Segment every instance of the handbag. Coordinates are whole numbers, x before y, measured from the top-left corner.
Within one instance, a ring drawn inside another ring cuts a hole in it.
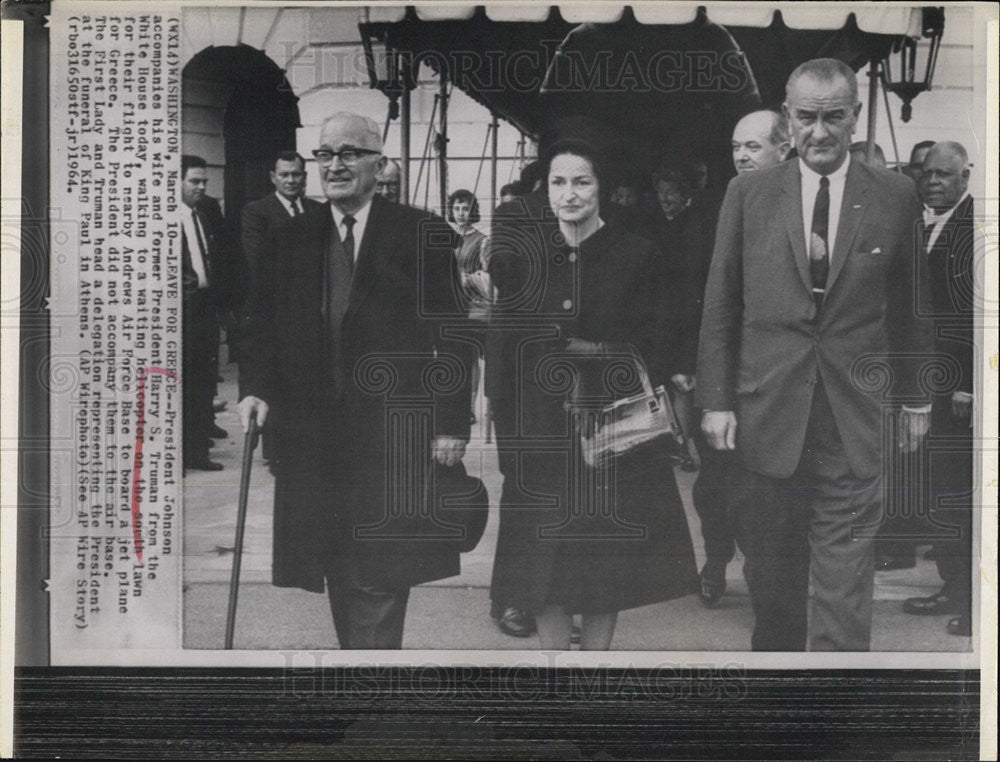
[[[488,520],[489,500],[487,491],[481,480],[468,474],[462,462],[450,467],[435,462],[432,466],[433,476],[428,479],[426,486],[430,512],[428,525],[424,529],[422,539],[436,542],[449,552],[467,553],[475,549],[482,537]]]
[[[624,455],[648,444],[652,448],[663,446],[672,454],[686,453],[686,440],[668,393],[663,385],[653,388],[645,364],[637,351],[630,346],[625,356],[630,359],[642,388],[641,392],[615,401],[596,410],[586,410],[578,407],[576,411],[582,456],[587,466],[596,467],[606,464],[610,460]]]

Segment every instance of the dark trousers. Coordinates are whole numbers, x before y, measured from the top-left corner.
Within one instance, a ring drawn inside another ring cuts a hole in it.
[[[869,649],[874,581],[873,543],[871,537],[855,536],[854,528],[872,524],[878,518],[880,477],[858,478],[851,471],[830,405],[822,386],[817,385],[801,459],[795,473],[785,480],[741,470],[738,497],[734,506],[737,522],[738,542],[746,558],[745,571],[755,617],[751,646],[754,651],[802,651],[808,643],[811,650],[865,651]],[[810,580],[814,598],[809,606]]]
[[[183,446],[185,459],[207,457],[211,442],[209,431],[214,421],[213,399],[215,394],[217,369],[215,364],[218,352],[219,326],[215,306],[206,289],[200,289],[184,296],[183,308],[182,392],[183,396]]]
[[[397,650],[401,648],[406,610],[410,588],[406,587],[390,590],[382,589],[363,579],[349,552],[332,552],[326,563],[326,581],[334,626],[341,649],[382,650]]]
[[[971,602],[972,559],[973,441],[969,418],[957,418],[951,415],[949,398],[935,400],[928,446],[930,453],[930,517],[935,536],[934,547],[939,575],[944,583],[944,592],[956,600],[968,612]]]
[[[731,482],[736,468],[736,452],[714,450],[701,435],[699,426],[696,441],[701,464],[693,489],[693,503],[701,524],[701,530],[708,564],[727,565],[735,555],[735,530],[730,508],[733,487]]]

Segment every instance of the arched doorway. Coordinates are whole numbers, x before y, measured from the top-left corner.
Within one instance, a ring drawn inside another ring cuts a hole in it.
[[[184,152],[202,155],[210,165],[210,194],[221,197],[231,232],[238,236],[240,210],[249,201],[266,195],[272,188],[268,176],[270,160],[280,151],[295,149],[296,130],[299,126],[298,100],[281,69],[261,51],[245,45],[206,48],[193,57],[183,70],[183,112]]]

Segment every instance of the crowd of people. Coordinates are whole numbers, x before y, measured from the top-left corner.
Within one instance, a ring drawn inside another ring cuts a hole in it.
[[[947,631],[967,637],[971,630],[973,208],[966,151],[958,143],[919,143],[903,171],[886,170],[881,148],[851,142],[861,107],[854,71],[834,59],[816,59],[791,73],[782,110],[743,115],[732,132],[733,180],[712,182],[705,162],[674,151],[648,176],[616,164],[614,139],[589,119],[568,120],[540,145],[539,158],[503,189],[486,234],[474,193],[456,190],[441,217],[400,203],[400,166],[384,156],[379,126],[367,116],[339,112],[325,120],[314,156],[326,204],[305,197],[305,161],[294,150],[277,155],[270,175],[275,192],[242,209],[240,242],[225,242],[219,205],[206,195],[205,161],[183,158],[185,467],[215,471],[208,449],[220,433],[213,416],[221,312],[237,314],[241,422],[260,424],[275,479],[274,584],[327,592],[341,648],[400,648],[410,587],[457,573],[456,550],[446,543],[413,542],[418,530],[382,531],[407,511],[402,488],[427,478],[428,467],[459,469],[473,424],[481,372],[503,480],[491,593],[493,618],[509,636],[538,635],[543,648],[609,649],[619,611],[694,594],[713,608],[726,593],[726,568],[740,547],[755,620],[749,644],[758,651],[869,649],[875,571],[901,568],[930,537],[944,587],[935,595],[903,602],[913,615],[950,615]],[[698,475],[692,492],[707,560],[698,570],[671,459],[659,453],[594,465],[581,450],[586,405],[595,410],[638,391],[642,376],[666,388],[696,450]],[[914,451],[933,455],[929,485],[908,485],[936,533],[875,538],[874,528],[888,526],[885,472]],[[921,364],[944,357],[947,380],[927,389]],[[886,420],[895,425],[891,452],[883,439]],[[621,358],[635,371],[621,389]]]

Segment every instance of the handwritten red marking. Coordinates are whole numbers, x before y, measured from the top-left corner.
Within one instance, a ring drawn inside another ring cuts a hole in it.
[[[145,384],[147,376],[155,374],[164,375],[176,380],[177,376],[176,372],[169,369],[154,366],[141,370],[138,380],[137,416],[137,423],[132,476],[132,488],[131,515],[135,553],[138,561],[142,563],[141,512],[141,479],[145,420]]]

